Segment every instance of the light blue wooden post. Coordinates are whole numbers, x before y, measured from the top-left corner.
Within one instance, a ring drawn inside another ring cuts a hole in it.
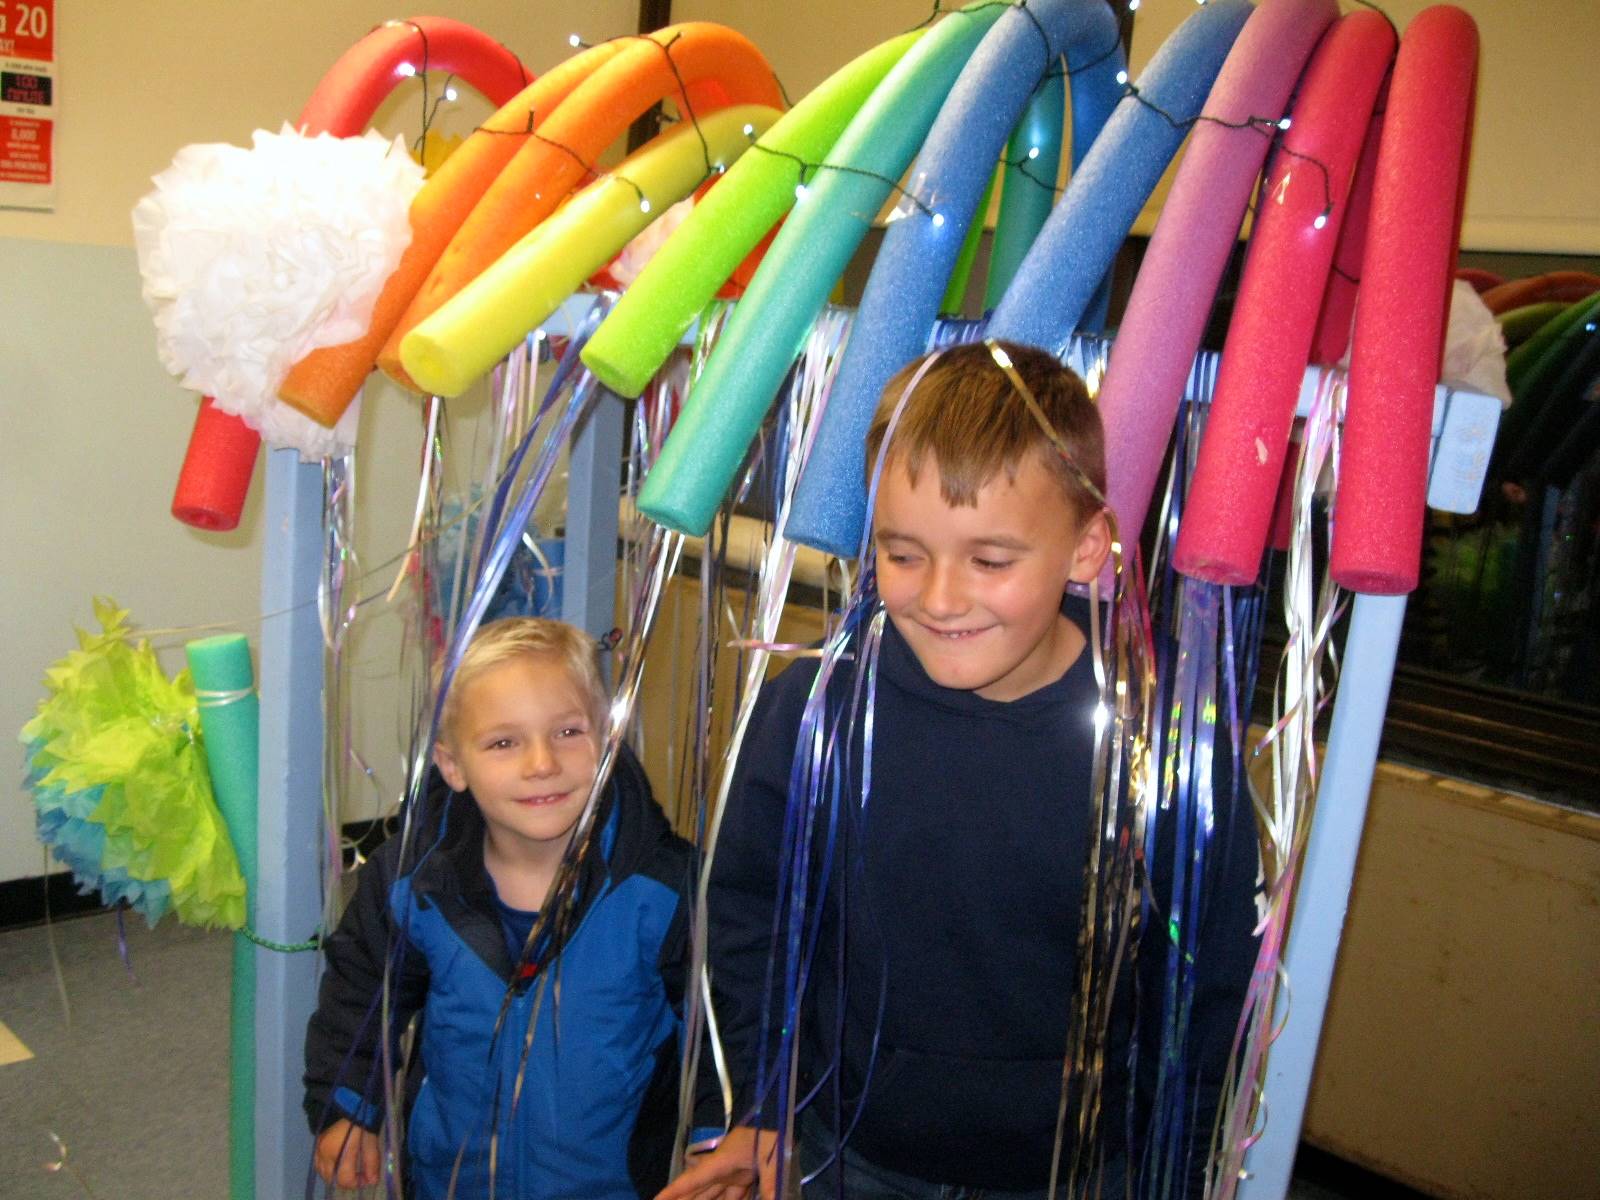
[[[266,536],[262,567],[262,608],[268,615],[260,634],[259,882],[254,911],[257,931],[268,940],[290,943],[307,940],[317,928],[322,908],[320,857],[322,842],[323,642],[316,602],[322,537],[322,473],[319,465],[301,463],[295,450],[273,450],[266,453]],[[302,1106],[303,1047],[307,1022],[313,1010],[321,955],[313,953],[278,953],[256,949],[256,1199],[289,1200],[303,1196],[313,1148]]]
[[[1239,1200],[1279,1200],[1286,1195],[1295,1159],[1359,849],[1406,604],[1406,596],[1361,596],[1354,601],[1333,717],[1284,965],[1289,982],[1289,1017],[1268,1058],[1264,1092],[1267,1103],[1264,1132],[1245,1160],[1248,1178],[1239,1185]]]
[[[615,625],[616,547],[618,538],[624,407],[622,401],[614,394],[598,387],[590,409],[576,428],[570,454],[561,615],[565,621],[578,626],[598,638],[610,632]]]

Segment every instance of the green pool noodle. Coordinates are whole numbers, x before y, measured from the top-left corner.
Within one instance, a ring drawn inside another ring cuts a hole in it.
[[[965,296],[985,227],[985,222],[993,194],[1004,166],[998,166],[985,189],[956,260],[940,307],[940,315],[961,317]]]
[[[1567,311],[1549,321],[1531,337],[1508,356],[1507,367],[1508,383],[1514,397],[1519,397],[1552,371],[1566,355],[1565,336],[1600,313],[1600,292],[1572,304]]]
[[[580,357],[599,381],[621,396],[637,397],[673,351],[706,304],[749,253],[794,204],[802,164],[821,161],[883,78],[921,37],[919,30],[886,41],[836,71],[756,140],[754,151],[743,155],[705,195],[627,290],[584,348]]]
[[[946,97],[977,44],[1010,5],[978,0],[967,8],[951,14],[924,35],[886,75],[828,154],[828,165],[813,174],[808,197],[791,212],[726,325],[640,493],[639,509],[661,526],[703,536],[819,310],[892,189],[918,151]]]
[[[184,647],[197,693],[206,756],[216,802],[229,832],[246,886],[246,925],[253,925],[258,868],[257,777],[259,754],[259,707],[248,641],[243,635],[223,635],[190,642]],[[252,1200],[255,1192],[255,948],[245,936],[235,933],[233,943],[230,1018],[230,1117],[229,1154],[230,1200]]]
[[[1564,313],[1570,307],[1566,301],[1544,301],[1512,309],[1499,315],[1497,319],[1508,347],[1515,348],[1525,342],[1550,321]]]
[[[1054,189],[1060,166],[1066,99],[1065,72],[1046,76],[1028,105],[1008,144],[1001,198],[985,285],[985,311],[996,308],[1020,265],[1049,216],[1057,195]],[[1034,158],[1027,157],[1035,147],[1039,151]]]

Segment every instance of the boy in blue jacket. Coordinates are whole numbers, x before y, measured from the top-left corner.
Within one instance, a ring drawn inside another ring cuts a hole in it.
[[[400,838],[388,841],[359,872],[356,893],[327,947],[327,967],[307,1037],[306,1109],[317,1137],[315,1167],[323,1179],[347,1188],[379,1182],[385,1086],[378,1000],[389,960],[392,1039],[419,1010],[422,1018],[408,1074],[407,1193],[421,1199],[488,1196],[492,1169],[495,1194],[530,1198],[647,1196],[664,1181],[674,1123],[689,846],[673,834],[636,760],[624,750],[604,794],[564,940],[523,953],[595,778],[607,704],[591,640],[575,628],[549,619],[515,618],[483,626],[465,653],[444,707],[434,763],[448,788],[436,788],[414,837],[413,864],[400,864]]]
[[[1101,422],[1080,380],[1047,353],[1023,347],[968,344],[908,367],[888,385],[868,437],[869,471],[889,439],[873,517],[878,594],[887,613],[871,714],[870,796],[843,799],[857,814],[840,832],[798,1026],[798,1146],[789,1175],[818,1175],[805,1193],[856,1198],[1045,1197],[1051,1175],[1067,1038],[1077,984],[1084,865],[1092,836],[1091,771],[1099,690],[1087,641],[1088,607],[1065,590],[1098,577],[1110,549]],[[772,1200],[780,1101],[755,1085],[771,1078],[782,1016],[772,989],[785,958],[772,947],[785,813],[802,713],[818,669],[814,660],[795,663],[762,692],[728,800],[710,884],[709,964],[719,1024],[735,1088],[736,1126],[661,1194],[661,1200],[730,1200],[752,1188]],[[1256,853],[1253,837],[1231,839],[1204,940],[1204,963],[1193,1018],[1201,1100],[1193,1119],[1203,1153],[1252,963]],[[1099,1195],[1124,1195],[1130,1177],[1126,1133],[1128,1003],[1123,1003],[1119,1045],[1107,1054]],[[1140,975],[1156,1000],[1141,1007],[1142,1065],[1155,1058],[1148,1012],[1158,1013],[1164,940],[1141,955]],[[857,720],[850,778],[863,779],[864,717]],[[853,664],[841,664],[829,689],[848,697],[856,685]],[[1154,1080],[1146,1064],[1136,1085],[1145,1105]],[[1074,1151],[1069,1126],[1062,1170]],[[893,413],[915,379],[897,423]]]

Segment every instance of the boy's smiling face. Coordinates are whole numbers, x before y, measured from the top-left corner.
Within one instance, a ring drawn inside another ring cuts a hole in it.
[[[1109,548],[1109,530],[1101,514],[1080,522],[1058,481],[1034,453],[1020,463],[1014,481],[1002,470],[979,489],[974,506],[953,506],[942,497],[938,462],[925,459],[914,483],[900,458],[891,454],[881,476],[873,520],[879,592],[889,616],[935,683],[999,701],[1015,700],[1059,678],[1082,649],[1082,633],[1059,613],[1067,582],[1087,582],[1097,576]]]
[[[435,760],[449,785],[458,791],[470,790],[484,817],[490,838],[508,850],[563,851],[592,786],[598,763],[598,745],[584,693],[558,658],[548,655],[520,654],[482,669],[464,682],[453,726],[435,747]]]

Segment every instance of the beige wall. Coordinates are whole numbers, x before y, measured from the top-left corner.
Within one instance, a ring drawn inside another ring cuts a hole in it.
[[[1600,254],[1600,155],[1594,151],[1593,115],[1600,107],[1600,79],[1591,62],[1600,41],[1600,5],[1562,0],[1456,0],[1479,23],[1483,50],[1473,158],[1462,243],[1468,249]],[[768,55],[792,97],[798,97],[850,57],[926,18],[932,7],[928,0],[780,4],[743,0],[673,0],[676,18],[724,21],[746,32]],[[1135,76],[1174,27],[1195,10],[1193,0],[1144,0],[1135,17],[1132,63]],[[1387,0],[1383,7],[1402,29],[1430,0]],[[1165,184],[1135,229],[1145,234],[1152,228]]]
[[[34,712],[45,667],[73,646],[72,626],[92,624],[91,596],[114,595],[148,629],[233,621],[254,640],[263,538],[259,472],[240,530],[226,535],[198,533],[173,521],[167,511],[196,404],[159,366],[132,250],[129,210],[181,145],[204,140],[247,144],[251,130],[293,118],[322,74],[346,47],[396,10],[384,0],[189,3],[184,0],[101,0],[60,5],[59,42],[62,93],[57,212],[44,214],[0,210],[0,562],[0,661],[6,686],[0,694],[0,729],[9,740]],[[391,388],[374,385],[364,407],[358,480],[361,510],[359,548],[372,569],[401,549],[412,509],[420,434],[417,402]],[[440,0],[424,8],[474,24],[513,47],[535,73],[570,54],[569,32],[594,41],[634,29],[635,0]],[[400,617],[374,604],[349,655],[358,712],[357,741],[378,772],[381,792],[357,792],[349,816],[372,816],[381,795],[394,796],[402,779],[395,692]],[[15,768],[0,778],[0,881],[39,874],[43,866],[29,805]],[[379,127],[411,136],[419,129],[420,89],[410,83],[384,108]],[[487,109],[465,89],[460,103],[440,117],[443,130],[466,129]],[[463,442],[482,401],[472,396],[451,408]],[[170,670],[182,665],[182,633],[158,638]],[[393,567],[366,582],[383,591]]]

